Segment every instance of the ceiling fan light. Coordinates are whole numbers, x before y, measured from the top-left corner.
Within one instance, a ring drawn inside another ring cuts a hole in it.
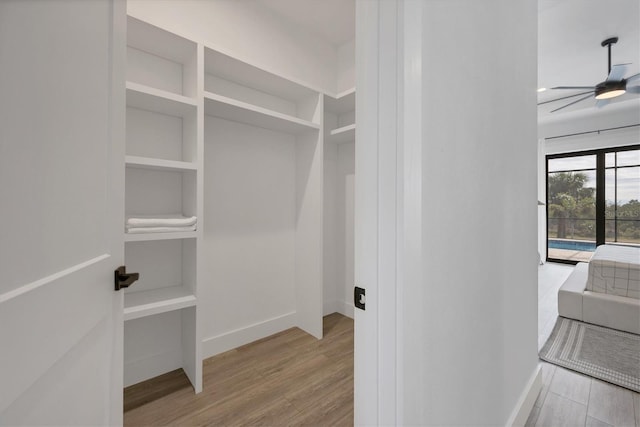
[[[626,80],[620,81],[606,81],[601,83],[596,86],[595,91],[595,97],[597,100],[610,99],[622,95],[626,92]]]
[[[608,99],[623,95],[627,91],[624,89],[615,89],[613,90],[607,91],[600,93],[595,96],[595,99],[601,100],[606,99]]]

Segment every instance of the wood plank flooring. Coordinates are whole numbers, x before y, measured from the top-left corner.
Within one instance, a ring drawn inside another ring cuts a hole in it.
[[[598,426],[607,427],[615,426],[640,427],[640,394],[545,362],[541,360],[543,386],[526,423],[525,427],[557,427],[561,426],[582,427]],[[574,267],[562,264],[547,263],[539,268],[539,298],[538,302],[539,316],[539,349],[543,346],[549,336],[557,318],[557,291]]]
[[[205,360],[203,368],[204,391],[196,396],[183,372],[176,371],[125,389],[124,426],[188,425],[193,426],[319,426],[353,426],[353,320],[339,314],[324,317],[324,339],[317,340],[296,327]]]

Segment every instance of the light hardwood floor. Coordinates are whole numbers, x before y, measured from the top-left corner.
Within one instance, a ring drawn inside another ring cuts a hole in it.
[[[301,425],[318,426],[353,425],[353,321],[337,313],[324,318],[324,339],[318,341],[298,329],[294,328],[206,360],[204,364],[204,392],[195,396],[189,382],[180,370],[141,384],[127,388],[125,392],[125,425],[199,425],[222,426],[258,425],[264,426]],[[546,363],[542,361],[543,387],[526,426],[605,426],[640,426],[640,394]],[[539,269],[539,348],[543,345],[552,329],[557,315],[557,290],[572,270],[572,266],[547,263]]]
[[[307,425],[312,426],[353,426],[353,320],[338,314],[333,314],[324,318],[324,339],[317,340],[298,329],[294,328],[205,360],[204,365],[204,390],[196,396],[182,371],[177,371],[125,389],[124,426],[159,425],[189,425],[224,426],[258,425],[263,426]]]

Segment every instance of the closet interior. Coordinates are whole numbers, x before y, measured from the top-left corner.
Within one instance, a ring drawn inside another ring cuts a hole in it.
[[[200,40],[191,39],[129,15],[127,22],[127,47],[125,195],[125,260],[128,270],[140,272],[140,280],[125,291],[125,330],[124,353],[125,387],[179,368],[184,370],[196,393],[202,390],[202,359],[295,326],[321,340],[323,316],[337,311],[352,318],[355,113],[355,87],[337,94],[319,90],[239,59]]]

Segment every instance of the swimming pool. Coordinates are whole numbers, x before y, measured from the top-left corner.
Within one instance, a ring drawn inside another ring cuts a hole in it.
[[[562,240],[548,239],[548,248],[561,249],[580,251],[587,251],[591,252],[595,251],[596,247],[595,242],[580,241]]]

